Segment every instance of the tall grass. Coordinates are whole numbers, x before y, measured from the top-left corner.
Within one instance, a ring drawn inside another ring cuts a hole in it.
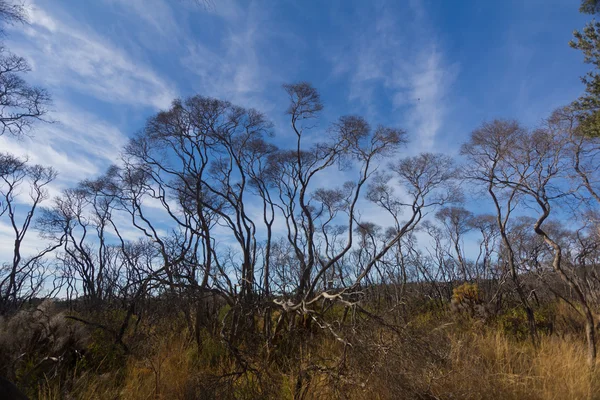
[[[542,337],[539,348],[535,349],[529,342],[518,342],[497,331],[483,334],[451,335],[450,365],[446,368],[438,371],[432,380],[431,393],[435,398],[444,399],[458,398],[473,399],[499,398],[506,399],[581,399],[596,398],[600,393],[590,387],[592,380],[599,378],[598,373],[591,377],[586,365],[585,345],[578,340],[566,340],[555,337]]]
[[[261,348],[243,349],[249,368],[242,368],[218,336],[203,331],[200,343],[178,321],[164,321],[165,329],[154,325],[145,328],[150,333],[143,335],[132,354],[123,359],[106,354],[111,363],[99,362],[97,366],[82,364],[68,374],[42,379],[36,384],[37,397],[41,399],[119,399],[130,400],[153,399],[427,399],[587,399],[600,398],[598,369],[592,371],[586,364],[586,346],[579,327],[567,325],[572,311],[562,306],[553,307],[554,330],[541,331],[539,346],[535,348],[512,327],[520,322],[518,314],[506,313],[510,327],[501,319],[482,321],[467,315],[440,310],[415,312],[399,331],[367,318],[358,319],[349,326],[340,326],[339,334],[344,336],[350,344],[343,343],[323,329],[306,335],[289,333],[268,352]],[[107,353],[111,347],[101,343],[91,344]]]

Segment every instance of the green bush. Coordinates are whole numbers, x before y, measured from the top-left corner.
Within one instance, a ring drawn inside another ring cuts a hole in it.
[[[506,311],[497,318],[498,326],[505,335],[511,336],[519,340],[524,340],[529,338],[529,328],[527,316],[525,309],[521,307],[516,307]],[[534,311],[534,317],[538,333],[544,334],[548,334],[552,333],[554,314],[553,310],[549,307],[545,307]]]

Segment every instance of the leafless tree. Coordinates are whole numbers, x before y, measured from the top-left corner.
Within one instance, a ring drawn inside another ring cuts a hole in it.
[[[0,280],[1,309],[3,313],[15,310],[20,303],[36,295],[42,288],[44,265],[44,256],[58,247],[61,243],[51,243],[46,247],[35,254],[24,256],[22,249],[24,242],[32,224],[36,212],[41,203],[48,198],[47,186],[55,179],[56,173],[52,168],[48,168],[37,165],[29,165],[27,161],[7,154],[0,154],[0,216],[6,219],[14,235],[13,257],[11,261],[3,265]],[[23,193],[23,189],[28,190],[28,196]]]
[[[545,249],[535,244],[535,240],[525,238],[526,234],[518,233],[518,229],[508,230],[509,215],[512,210],[510,202],[504,207],[504,219],[496,191],[503,191],[509,202],[520,198],[523,204],[539,212],[532,220],[520,220],[532,223],[532,231],[542,239],[550,253],[549,262],[553,270],[569,287],[575,294],[577,302],[582,306],[586,324],[586,334],[588,342],[588,356],[590,365],[594,365],[596,356],[594,318],[586,292],[575,274],[569,272],[564,261],[564,244],[560,238],[565,235],[551,225],[552,211],[564,204],[571,198],[576,198],[575,193],[580,185],[569,185],[571,157],[568,157],[572,135],[567,134],[552,123],[547,127],[530,131],[523,129],[513,122],[495,121],[490,124],[486,124],[479,130],[474,132],[469,143],[463,146],[463,152],[481,171],[471,170],[469,178],[486,183],[498,211],[498,221],[509,266],[522,302],[527,309],[531,310],[528,301],[519,285],[516,265],[519,259],[517,252],[520,246],[527,245],[527,250],[521,250],[522,255],[520,269],[525,272],[525,267],[539,267]],[[532,338],[534,338],[534,320],[530,319]]]
[[[7,0],[0,0],[0,21],[7,24],[21,23],[22,24],[28,22],[27,10],[24,4],[11,1]]]
[[[454,255],[461,270],[463,280],[467,281],[473,279],[472,275],[468,269],[467,261],[462,248],[462,242],[464,235],[472,229],[471,221],[473,217],[473,214],[464,208],[456,207],[446,207],[436,213],[436,218],[442,223],[451,242],[454,250]]]
[[[46,90],[42,88],[31,86],[22,78],[22,74],[30,71],[30,66],[24,58],[15,55],[11,53],[3,47],[0,47],[0,122],[1,126],[0,135],[5,134],[16,136],[20,136],[29,132],[33,123],[37,120],[42,120],[46,114],[51,101],[50,96]]]
[[[546,228],[553,209],[560,200],[573,194],[571,189],[564,189],[560,182],[568,165],[565,161],[564,153],[565,145],[565,137],[560,130],[544,129],[538,129],[521,138],[515,142],[510,157],[510,161],[515,167],[516,173],[512,181],[507,180],[508,184],[520,191],[534,202],[539,213],[533,226],[534,230],[552,250],[552,268],[574,292],[583,309],[583,314],[586,321],[586,333],[588,344],[588,361],[591,366],[595,366],[596,354],[596,334],[594,317],[584,289],[577,279],[565,268],[563,257],[564,252],[559,233],[552,235],[551,229]]]
[[[42,120],[47,113],[52,98],[44,88],[32,86],[23,79],[23,75],[31,70],[27,61],[23,58],[12,53],[0,44],[0,122],[1,126],[0,135],[6,134],[17,136],[29,133],[33,123],[38,120]],[[0,21],[8,24],[28,22],[25,6],[4,0],[0,3]],[[3,27],[0,27],[0,33],[4,33]]]
[[[461,153],[468,159],[464,173],[465,178],[479,186],[491,197],[496,213],[496,220],[502,242],[502,257],[505,262],[519,299],[526,312],[528,319],[530,336],[533,344],[537,343],[537,334],[534,313],[519,277],[519,272],[514,249],[509,234],[509,226],[513,212],[519,203],[522,193],[516,186],[508,184],[520,173],[509,161],[514,144],[522,141],[527,134],[526,130],[514,121],[501,121],[497,120],[490,123],[485,123],[479,128],[472,132],[470,140],[462,146]]]
[[[499,235],[496,218],[490,214],[474,215],[469,221],[472,229],[479,231],[481,238],[479,242],[479,251],[476,260],[474,261],[478,276],[485,280],[494,279],[498,279],[498,271],[494,270],[494,259],[497,258],[497,240]]]

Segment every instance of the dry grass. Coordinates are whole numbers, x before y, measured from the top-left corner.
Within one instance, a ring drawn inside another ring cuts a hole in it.
[[[307,399],[339,398],[360,399],[426,399],[580,399],[597,398],[600,392],[590,390],[591,380],[586,368],[584,346],[576,340],[568,341],[555,337],[544,337],[537,352],[529,343],[516,342],[497,332],[488,332],[484,334],[448,334],[449,350],[446,363],[427,363],[415,358],[401,360],[388,357],[385,363],[377,363],[375,359],[368,360],[350,359],[345,378],[347,382],[336,387],[332,386],[329,375],[313,371],[310,383],[304,392]],[[252,374],[244,375],[233,381],[222,381],[230,388],[210,386],[210,379],[229,367],[224,360],[219,366],[202,365],[198,360],[193,344],[180,338],[171,338],[158,345],[157,350],[146,358],[129,362],[121,386],[115,388],[115,381],[109,377],[89,376],[79,379],[76,399],[121,399],[132,400],[155,399],[236,398],[293,398],[297,376],[293,373],[277,377],[279,393],[262,392]],[[57,388],[46,387],[39,393],[42,399],[61,399]],[[403,358],[402,348],[396,348],[396,357]],[[327,352],[338,346],[334,343],[327,343]],[[596,373],[594,379],[600,378]]]
[[[451,367],[441,371],[432,379],[431,392],[435,398],[444,399],[456,398],[473,399],[499,398],[506,399],[577,399],[596,398],[600,393],[596,390],[592,392],[589,384],[592,380],[586,367],[586,357],[584,345],[576,340],[567,341],[554,337],[543,337],[537,351],[529,342],[515,342],[497,331],[484,334],[474,334],[451,337]],[[594,379],[599,378],[598,374],[594,374]]]
[[[181,398],[186,392],[188,382],[192,382],[192,377],[195,371],[193,360],[194,351],[191,344],[181,338],[170,338],[170,340],[161,339],[154,352],[144,359],[130,362],[127,367],[127,373],[121,393],[122,398],[131,399],[170,399]]]
[[[64,382],[48,381],[38,385],[38,397],[45,400],[69,398],[78,399],[122,399],[126,400],[163,399],[394,399],[585,399],[600,398],[599,384],[592,388],[591,383],[600,379],[598,372],[591,373],[586,364],[585,344],[582,337],[573,333],[542,336],[537,350],[529,342],[516,339],[496,324],[462,319],[448,313],[431,318],[421,314],[400,335],[370,320],[344,334],[352,341],[352,347],[346,347],[331,336],[322,332],[289,352],[291,344],[286,342],[281,353],[277,353],[270,362],[266,362],[262,353],[247,352],[251,365],[259,371],[236,374],[240,369],[219,340],[206,334],[200,349],[185,331],[148,335],[143,351],[131,356],[120,369],[108,372],[88,370],[76,374],[67,387]]]

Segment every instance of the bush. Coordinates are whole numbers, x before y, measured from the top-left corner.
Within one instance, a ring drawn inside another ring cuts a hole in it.
[[[487,319],[489,313],[483,303],[483,296],[481,291],[476,283],[465,283],[453,289],[453,293],[451,301],[451,310],[460,313],[465,313],[472,317],[476,317],[484,319]]]
[[[526,311],[521,307],[516,307],[508,310],[499,316],[497,320],[500,330],[506,335],[521,340],[529,339],[529,326]],[[554,313],[551,307],[546,307],[534,311],[534,317],[538,333],[545,334],[551,334],[553,330]]]
[[[63,312],[58,312],[54,303],[48,300],[40,304],[37,308],[25,309],[9,318],[5,317],[0,320],[0,374],[17,383],[27,391],[31,392],[41,381],[51,377],[58,377],[67,373],[81,358],[89,342],[89,334],[81,325],[68,320]]]

